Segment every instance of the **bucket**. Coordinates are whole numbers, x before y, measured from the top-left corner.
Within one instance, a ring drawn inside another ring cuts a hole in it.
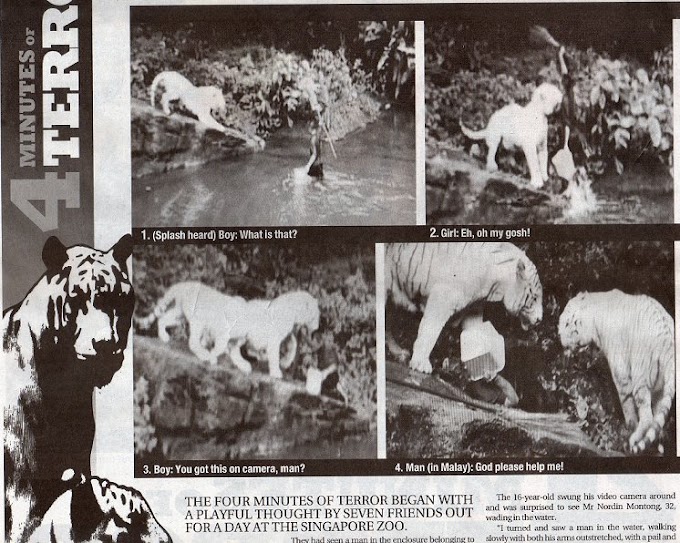
[[[489,380],[496,376],[505,366],[505,342],[503,336],[497,332],[491,322],[485,321],[474,326],[463,330],[460,337],[461,349],[461,359],[473,381],[484,379]]]

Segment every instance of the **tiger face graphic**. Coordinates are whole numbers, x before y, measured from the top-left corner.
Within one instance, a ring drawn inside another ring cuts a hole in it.
[[[94,388],[108,384],[123,362],[134,305],[134,294],[126,264],[132,250],[132,237],[126,234],[106,252],[79,245],[67,248],[55,237],[48,238],[41,255],[47,269],[21,302],[5,311],[3,318],[3,343],[7,388],[4,407],[5,486],[6,490],[6,532],[10,541],[25,541],[34,530],[44,514],[58,496],[69,488],[61,476],[67,470],[90,475],[90,457],[95,430],[92,397]]]

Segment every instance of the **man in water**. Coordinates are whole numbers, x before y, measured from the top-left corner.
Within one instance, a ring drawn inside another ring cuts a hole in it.
[[[572,74],[575,62],[571,55],[568,53],[564,45],[554,42],[557,49],[557,61],[564,91],[560,114],[564,124],[569,130],[565,132],[564,138],[560,138],[559,146],[563,147],[565,143],[563,139],[568,138],[575,140],[570,143],[570,147],[582,158],[588,156],[587,148],[587,139],[580,129],[576,111],[574,92],[575,82]]]
[[[321,160],[321,156],[322,142],[321,133],[324,129],[327,133],[328,117],[328,111],[327,107],[328,97],[328,92],[322,82],[316,84],[310,77],[306,77],[300,82],[300,87],[308,100],[315,117],[309,122],[310,144],[310,157],[306,165],[307,175],[319,179],[323,178],[323,164]],[[319,94],[322,94],[326,100],[319,101]]]
[[[309,122],[310,142],[310,157],[306,166],[307,170],[307,175],[320,179],[323,178],[323,164],[321,160],[321,148],[320,125],[321,113],[317,112],[317,118]]]

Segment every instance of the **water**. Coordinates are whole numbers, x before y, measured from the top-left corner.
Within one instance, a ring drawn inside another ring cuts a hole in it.
[[[337,154],[335,159],[327,145],[323,147],[324,181],[299,184],[285,182],[307,162],[309,137],[304,129],[288,129],[277,132],[268,142],[265,151],[226,162],[213,162],[197,167],[144,177],[136,181],[133,190],[133,225],[138,226],[282,226],[303,225],[370,225],[415,224],[416,217],[415,150],[415,123],[413,115],[401,112],[387,112],[380,119],[334,143]]]

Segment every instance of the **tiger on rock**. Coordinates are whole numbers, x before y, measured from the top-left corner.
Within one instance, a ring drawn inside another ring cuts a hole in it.
[[[629,447],[634,454],[640,453],[656,442],[667,420],[675,394],[674,320],[658,301],[646,295],[630,295],[616,289],[605,292],[581,292],[567,303],[559,319],[559,336],[563,347],[570,352],[594,344],[601,349],[607,360],[618,394],[626,423],[630,430]]]
[[[386,245],[386,287],[390,292],[394,303],[412,312],[423,311],[409,366],[413,369],[427,373],[432,371],[430,354],[444,326],[451,316],[455,316],[454,327],[469,318],[482,318],[484,302],[502,302],[509,313],[518,316],[523,327],[527,329],[541,321],[543,314],[542,297],[542,286],[535,266],[522,250],[509,243],[396,243]]]
[[[226,113],[226,103],[221,90],[214,86],[195,86],[188,79],[177,72],[171,71],[164,71],[155,76],[150,89],[150,96],[151,106],[155,108],[156,96],[160,88],[161,94],[160,104],[165,114],[170,115],[172,102],[177,102],[207,127],[224,133],[226,128],[213,118],[213,113]]]
[[[270,377],[282,378],[281,368],[286,369],[293,363],[297,350],[295,335],[298,329],[304,327],[311,333],[318,329],[320,316],[318,301],[306,291],[289,291],[272,300],[246,300],[239,296],[227,295],[197,281],[184,281],[172,285],[158,301],[152,313],[145,317],[135,319],[138,329],[148,329],[157,320],[158,338],[167,343],[170,338],[166,328],[177,326],[184,319],[189,323],[189,348],[198,358],[214,365],[222,354],[228,353],[233,363],[244,373],[251,373],[252,367],[240,354],[241,347],[247,346],[259,351],[266,351]],[[280,356],[281,345],[285,343],[288,348],[285,357]],[[213,345],[209,348],[204,345],[208,342]]]

